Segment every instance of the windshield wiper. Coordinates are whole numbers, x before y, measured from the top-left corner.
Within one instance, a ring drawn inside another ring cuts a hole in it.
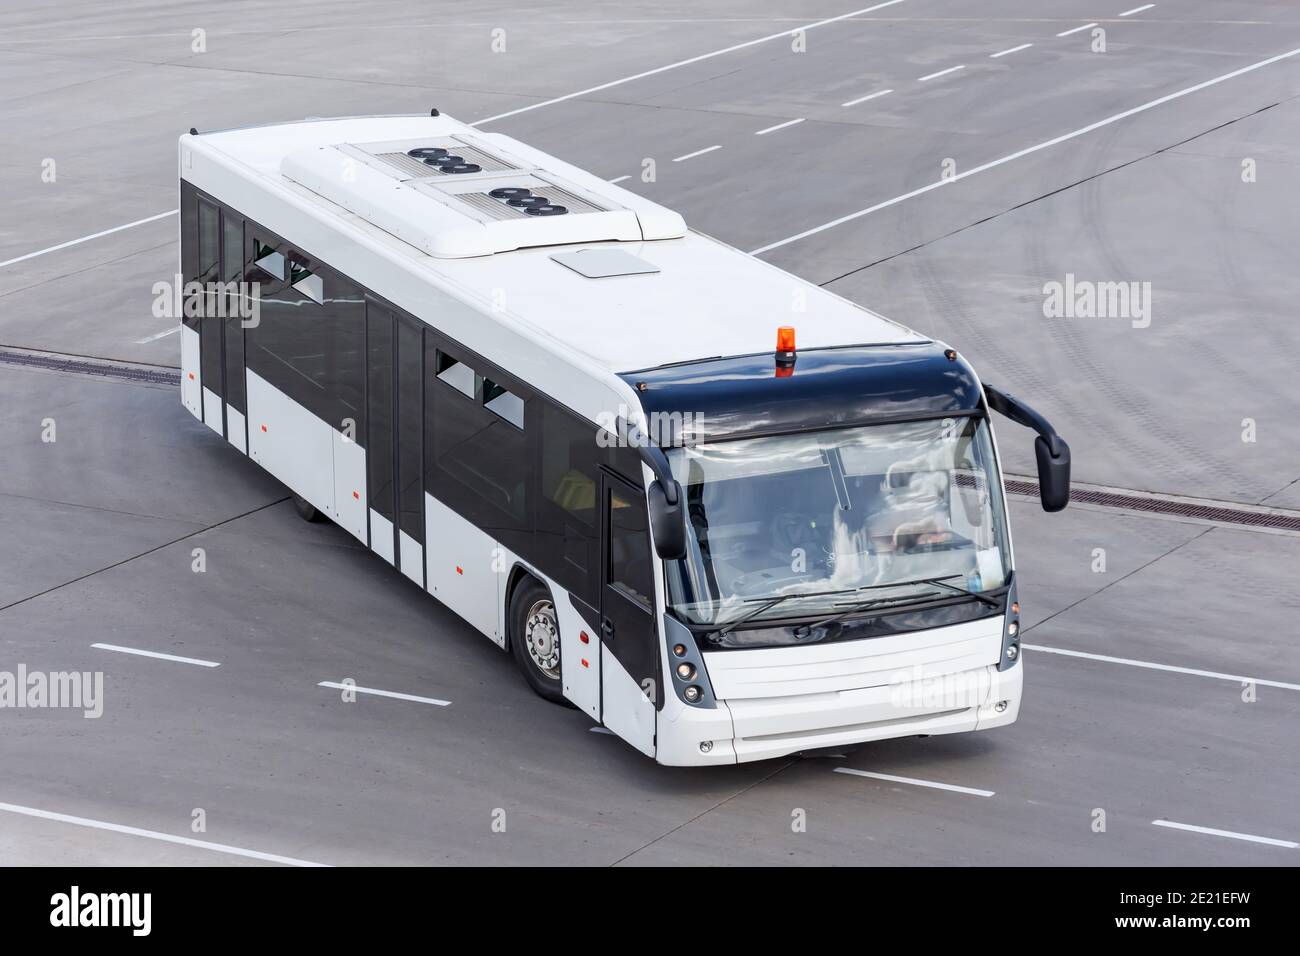
[[[972,597],[992,607],[1000,608],[1001,604],[998,600],[988,595],[970,590],[947,582],[948,578],[938,578],[916,583],[930,584]],[[954,575],[950,577],[958,577],[962,575]]]
[[[823,628],[852,616],[875,608],[909,604],[934,595],[934,591],[901,597],[889,598],[876,598],[863,602],[856,603],[845,610],[825,620],[809,625],[802,625],[796,629],[803,637],[814,628]],[[1000,608],[1000,602],[991,597],[947,582],[952,577],[960,577],[961,575],[942,577],[870,586],[876,589],[894,587],[904,587],[920,585],[932,585],[971,597],[996,608]]]
[[[853,592],[858,589],[840,589],[816,592],[791,592],[771,598],[756,597],[748,599],[741,603],[763,602],[760,606],[747,613],[740,616],[729,622],[718,630],[717,634],[721,636],[783,602],[794,597],[811,597]]]
[[[872,609],[912,604],[921,599],[932,596],[935,592],[930,592],[905,597],[877,598],[854,604],[843,611],[829,618],[810,624],[802,624],[794,629],[797,637],[806,637],[814,628],[824,628],[847,618]]]

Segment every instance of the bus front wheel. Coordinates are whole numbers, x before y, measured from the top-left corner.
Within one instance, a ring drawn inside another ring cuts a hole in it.
[[[533,578],[520,582],[513,592],[510,603],[511,653],[528,683],[537,694],[551,702],[566,704],[562,688],[559,625],[554,605],[548,590]]]

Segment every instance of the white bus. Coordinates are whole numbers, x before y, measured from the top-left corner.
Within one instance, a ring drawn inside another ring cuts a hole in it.
[[[891,737],[963,732],[1014,722],[1021,695],[1016,587],[1002,480],[988,414],[992,408],[1036,429],[1042,506],[1056,511],[1068,502],[1069,448],[1039,415],[981,382],[956,351],[692,230],[678,214],[502,134],[482,132],[433,111],[433,115],[327,119],[180,137],[181,266],[188,299],[182,326],[182,402],[190,412],[288,486],[303,517],[331,520],[512,655],[531,686],[546,699],[570,703],[662,765],[728,764]]]

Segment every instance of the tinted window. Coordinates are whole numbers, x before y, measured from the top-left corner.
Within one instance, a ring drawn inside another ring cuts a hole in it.
[[[218,395],[223,395],[222,376],[222,333],[223,321],[222,317],[226,305],[223,293],[215,291],[206,291],[200,296],[205,306],[200,328],[200,370],[202,387]]]
[[[323,301],[318,303],[311,295],[292,285],[262,295],[259,325],[246,331],[247,366],[341,432],[350,424],[360,442],[364,423],[362,404],[365,393],[365,340],[364,299],[356,287],[320,267],[307,271],[321,279]]]
[[[217,301],[217,295],[205,291],[202,295],[203,316],[200,322],[200,372],[202,386],[218,395],[222,394],[222,370],[220,309],[224,304]],[[203,283],[214,282],[220,278],[220,216],[218,207],[200,197],[198,201],[198,242],[197,279]]]
[[[608,575],[608,583],[645,606],[650,607],[652,595],[652,580],[646,507],[644,502],[621,488],[609,488],[608,501],[608,523],[610,543]]]
[[[592,568],[596,565],[598,484],[599,478],[595,425],[553,404],[545,403],[540,410],[541,478],[537,522],[540,553],[545,556],[544,568],[565,587],[594,603]]]
[[[423,465],[422,454],[423,428],[423,398],[422,391],[423,343],[421,330],[410,322],[403,320],[397,323],[398,365],[397,388],[399,505],[401,530],[418,542],[424,541]]]
[[[390,521],[395,521],[394,509],[393,406],[393,323],[389,313],[371,304],[367,306],[368,344],[368,416],[367,463],[370,507]]]
[[[235,287],[227,296],[225,327],[225,396],[228,403],[241,412],[246,411],[244,368],[244,332],[240,316],[242,304],[239,291]],[[243,278],[243,220],[226,209],[222,217],[222,276],[228,282],[239,283]]]
[[[220,250],[219,215],[217,207],[205,200],[199,198],[198,223],[198,246],[197,279],[215,279],[218,275]]]
[[[527,486],[533,467],[524,431],[484,406],[479,398],[465,394],[463,387],[469,374],[480,384],[473,391],[481,394],[481,378],[465,366],[448,381],[445,373],[462,364],[452,356],[439,357],[438,367],[443,371],[430,383],[431,415],[425,426],[431,434],[432,452],[428,477],[431,493],[485,530],[499,535],[502,530],[531,531]]]

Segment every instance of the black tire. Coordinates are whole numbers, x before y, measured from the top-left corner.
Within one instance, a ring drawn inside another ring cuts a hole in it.
[[[558,625],[551,596],[547,589],[532,577],[519,582],[512,594],[509,610],[510,637],[510,651],[530,687],[541,697],[554,703],[567,705],[562,688]],[[554,659],[554,666],[545,669],[529,648],[529,619],[546,614],[548,609],[553,628],[547,628],[544,622],[534,622],[534,633],[543,632],[537,635],[534,649],[544,662]]]
[[[322,522],[326,520],[326,516],[304,498],[294,493],[292,496],[295,508],[300,517],[309,522],[316,523]]]

